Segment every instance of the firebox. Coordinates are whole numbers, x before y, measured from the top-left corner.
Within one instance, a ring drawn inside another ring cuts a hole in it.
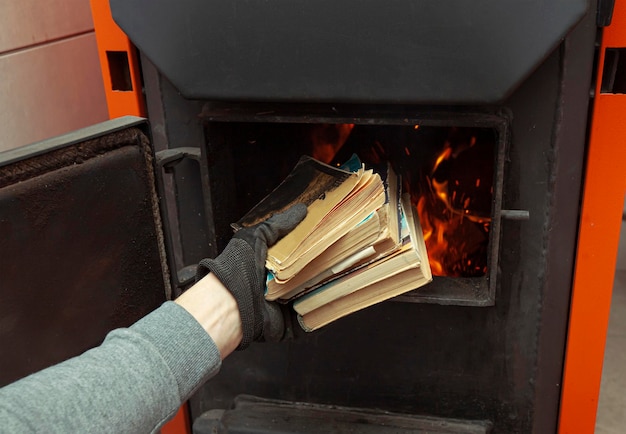
[[[334,429],[387,432],[555,432],[557,425],[581,196],[589,108],[598,28],[610,21],[610,4],[583,1],[468,2],[378,1],[277,1],[208,2],[185,0],[173,5],[137,0],[111,1],[113,16],[138,49],[149,125],[135,117],[114,121],[114,131],[92,130],[71,142],[83,151],[83,141],[96,145],[84,159],[91,160],[129,146],[137,148],[124,166],[128,182],[150,181],[153,168],[155,183],[119,205],[143,202],[141,213],[146,230],[138,243],[152,252],[150,268],[163,270],[163,284],[151,283],[165,297],[175,297],[192,283],[197,261],[218,254],[232,236],[230,225],[279,184],[303,153],[336,165],[355,153],[371,168],[391,161],[419,214],[435,279],[431,284],[342,319],[312,334],[292,326],[287,342],[257,345],[228,357],[220,374],[198,390],[190,404],[196,432],[250,432],[251,423],[261,432],[330,432]],[[128,305],[123,297],[113,296],[112,304]],[[28,158],[14,155],[9,162]]]
[[[347,118],[331,113],[308,116],[305,122],[297,117],[286,118],[273,112],[259,115],[251,113],[235,121],[226,121],[217,108],[205,107],[202,113],[205,136],[210,146],[227,153],[232,165],[225,188],[233,199],[227,220],[243,214],[273,189],[286,176],[303,153],[330,164],[338,165],[356,153],[367,166],[379,169],[390,161],[403,179],[404,191],[410,192],[413,204],[421,215],[432,269],[436,275],[447,279],[437,278],[434,284],[399,298],[405,301],[481,306],[492,305],[495,299],[497,261],[499,245],[499,227],[501,218],[526,219],[527,210],[501,210],[501,201],[503,161],[507,140],[507,121],[505,116],[477,115],[460,120],[452,114],[446,121],[423,118],[408,118],[405,113],[357,112]]]

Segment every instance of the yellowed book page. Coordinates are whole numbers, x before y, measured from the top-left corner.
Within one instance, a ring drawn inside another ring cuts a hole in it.
[[[268,285],[268,291],[266,295],[266,299],[271,300],[278,298],[310,280],[321,273],[329,269],[334,265],[342,261],[356,252],[372,244],[377,240],[382,229],[379,214],[375,211],[374,213],[329,247],[323,254],[318,256],[303,268],[300,272],[295,275],[283,280],[275,276]]]
[[[370,214],[382,206],[385,201],[385,194],[381,178],[377,175],[369,178],[368,182],[361,188],[358,195],[352,195],[338,207],[328,214],[306,238],[302,239],[298,246],[293,249],[287,258],[276,258],[272,249],[268,252],[268,268],[279,273],[288,267],[298,262],[298,269],[302,269],[308,262],[348,232]],[[317,253],[312,256],[309,254],[312,249]],[[308,258],[303,261],[304,257]]]
[[[417,269],[411,269],[353,293],[347,296],[334,301],[300,317],[299,320],[305,330],[312,331],[320,328],[338,319],[360,310],[381,302],[403,294],[409,291],[425,285],[432,280],[425,277],[418,267]]]
[[[430,266],[422,228],[420,223],[418,214],[416,208],[412,205],[409,193],[402,196],[402,205],[409,228],[409,231],[411,235],[411,242],[413,243],[414,247],[419,254],[422,263],[421,267],[425,276],[429,281],[432,280],[432,274]]]
[[[420,253],[421,261],[420,268],[410,269],[333,301],[299,317],[300,322],[304,328],[311,331],[322,327],[337,319],[362,309],[428,284],[432,281],[432,276],[421,226],[416,209],[412,206],[409,195],[405,194],[402,198],[402,206],[411,235],[411,241],[415,249]]]
[[[330,246],[353,228],[384,203],[384,192],[381,192],[379,195],[371,199],[369,203],[364,203],[355,210],[348,214],[349,218],[344,218],[339,221],[331,228],[322,232],[322,237],[317,239],[313,242],[311,239],[302,241],[298,247],[293,252],[290,257],[286,258],[280,263],[272,256],[268,252],[268,257],[266,263],[266,267],[274,272],[280,279],[289,278],[285,275],[294,275],[301,270],[311,261],[316,257],[321,254]]]
[[[412,268],[417,268],[420,266],[419,257],[411,245],[406,245],[397,253],[391,256],[375,262],[352,272],[315,290],[294,302],[294,310],[302,316],[318,308],[323,305],[344,297],[376,283],[383,281]]]
[[[309,234],[312,228],[316,227],[323,218],[345,197],[349,194],[358,183],[360,177],[356,174],[349,178],[340,186],[333,190],[326,193],[323,197],[316,200],[309,206],[307,215],[303,221],[298,226],[269,249],[268,255],[271,255],[278,264],[282,263],[300,244]]]
[[[308,290],[319,283],[345,271],[356,264],[370,261],[374,257],[376,256],[376,252],[372,245],[361,250],[336,266],[317,276],[309,282],[307,282],[299,287],[281,297],[283,299],[288,300],[303,292]]]

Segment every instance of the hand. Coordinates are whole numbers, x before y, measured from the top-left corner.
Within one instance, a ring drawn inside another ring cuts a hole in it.
[[[266,301],[264,295],[266,284],[266,275],[265,264],[268,247],[295,228],[306,217],[307,209],[304,204],[297,204],[282,213],[273,216],[260,224],[240,230],[235,234],[221,254],[214,259],[204,259],[198,264],[197,281],[211,271],[233,295],[237,302],[242,322],[243,337],[238,349],[245,349],[253,340],[278,341],[283,337],[285,330],[284,318],[280,306]]]

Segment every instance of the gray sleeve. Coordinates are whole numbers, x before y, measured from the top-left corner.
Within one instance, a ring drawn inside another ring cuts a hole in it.
[[[220,354],[214,342],[195,319],[183,308],[172,302],[167,302],[159,308],[127,329],[118,329],[109,333],[102,345],[74,358],[31,375],[0,389],[0,432],[64,432],[106,432],[143,433],[155,431],[175,414],[179,407],[203,383],[218,372],[221,365]]]

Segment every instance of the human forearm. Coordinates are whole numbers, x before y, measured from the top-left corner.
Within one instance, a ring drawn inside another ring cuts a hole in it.
[[[236,300],[221,282],[212,274],[208,274],[174,301],[189,312],[212,338],[219,350],[223,360],[238,346],[242,336],[241,320]]]
[[[169,302],[128,328],[115,330],[108,335],[102,345],[79,356],[35,374],[0,389],[0,422],[10,432],[145,432],[157,429],[175,413],[180,405],[189,398],[198,387],[219,371],[222,360],[236,348],[244,349],[254,340],[278,340],[284,335],[284,322],[279,308],[264,301],[265,273],[265,260],[267,248],[304,218],[307,208],[303,205],[271,218],[266,222],[240,231],[217,258],[204,260],[200,263],[198,275],[204,277],[174,302]]]
[[[146,432],[158,427],[173,415],[181,404],[203,383],[218,372],[221,362],[218,348],[207,333],[189,313],[174,303],[169,302],[129,328],[116,330],[109,334],[102,345],[80,356],[27,377],[0,390],[0,418],[3,428],[13,432]]]

